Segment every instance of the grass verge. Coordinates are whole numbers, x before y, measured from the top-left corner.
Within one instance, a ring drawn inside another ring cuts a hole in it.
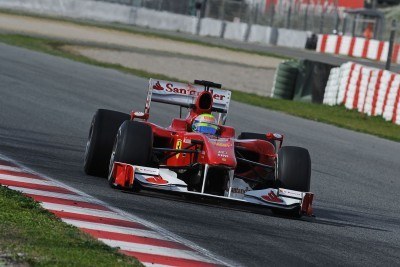
[[[32,199],[24,196],[20,193],[9,189],[0,185],[0,266],[8,265],[13,266],[118,266],[142,266],[138,261],[133,258],[117,253],[116,249],[111,248],[97,240],[82,232],[77,228],[64,223],[51,213],[44,209],[36,202]]]
[[[334,106],[332,107],[324,105],[291,101],[269,98],[233,90],[232,99],[240,102],[278,111],[312,120],[323,122],[345,128],[378,136],[384,138],[396,141],[400,141],[400,126],[387,122],[382,117],[370,117],[353,110],[348,110],[341,106]],[[67,44],[73,44],[63,41],[12,34],[0,34],[0,42],[11,44],[71,59],[76,61],[108,68],[111,68],[146,78],[153,77],[153,78],[179,80],[173,77],[152,73],[137,69],[127,68],[117,64],[112,64],[101,62],[78,55],[67,52],[60,48]]]

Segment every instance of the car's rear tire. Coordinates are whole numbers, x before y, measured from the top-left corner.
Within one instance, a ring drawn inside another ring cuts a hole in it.
[[[304,192],[309,192],[310,188],[311,168],[311,162],[310,155],[307,149],[299,147],[291,146],[285,146],[278,151],[278,155],[275,172],[276,178],[277,187],[285,188],[286,189]]]
[[[108,165],[114,141],[116,135],[119,127],[126,120],[130,120],[130,115],[112,110],[98,109],[94,115],[91,123],[84,159],[84,170],[86,174],[96,176],[107,177],[108,171]]]
[[[238,137],[239,140],[253,139],[264,140],[270,142],[274,147],[276,150],[276,142],[273,140],[268,140],[266,136],[266,134],[257,133],[247,132],[242,132]]]
[[[144,123],[133,121],[125,121],[118,130],[109,163],[109,172],[111,173],[114,162],[119,162],[142,166],[150,166],[152,161],[153,133],[151,127]],[[109,174],[108,178],[110,186],[115,188],[113,176]],[[134,190],[138,192],[139,188],[138,185],[134,183]]]

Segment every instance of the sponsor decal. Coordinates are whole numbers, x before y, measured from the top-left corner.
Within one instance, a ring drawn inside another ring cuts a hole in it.
[[[229,195],[229,187],[231,186],[231,193],[230,197],[239,199],[243,199],[244,196],[247,192],[252,190],[248,183],[244,182],[242,179],[234,178],[231,185],[229,181],[227,185],[227,188],[224,193],[225,197]]]
[[[232,143],[231,142],[218,140],[219,141],[215,140],[211,140],[210,142],[214,145],[220,147],[228,148],[226,147],[232,147]]]
[[[191,139],[185,138],[184,137],[183,143],[187,144],[191,144]]]
[[[170,82],[166,84],[166,88],[165,88],[161,85],[160,81],[158,81],[153,85],[153,89],[156,90],[161,91],[165,91],[171,93],[179,94],[183,95],[196,96],[200,94],[202,92],[197,91],[196,87],[194,87],[188,83],[187,88],[182,88],[174,87],[174,84]],[[227,96],[220,94],[214,93],[214,92],[211,88],[210,91],[213,96],[213,99],[222,101]]]
[[[242,188],[238,188],[232,187],[231,192],[231,193],[240,194],[244,194],[249,191],[250,191],[250,188],[248,187]]]
[[[158,90],[164,90],[164,86],[163,88],[158,80],[154,86],[153,84],[153,89]]]
[[[168,181],[164,180],[162,177],[158,176],[153,176],[155,177],[150,177],[146,178],[146,181],[150,183],[157,184],[168,184]]]
[[[268,195],[261,196],[261,198],[269,202],[282,203],[283,201],[272,191],[268,193]]]
[[[175,149],[181,149],[182,147],[182,140],[180,139],[178,139],[176,145]],[[180,155],[180,153],[179,153],[177,154],[176,155],[177,160],[178,159]]]
[[[230,157],[226,154],[229,154],[225,151],[218,151],[217,155],[219,155],[217,156],[223,158],[227,158]]]
[[[134,112],[134,115],[138,117],[140,117],[144,116],[144,112],[140,112],[136,111],[138,112]]]
[[[135,166],[135,171],[136,173],[152,175],[159,175],[159,169],[146,167],[140,166]]]
[[[273,136],[278,139],[282,138],[282,135],[277,133],[274,133]]]
[[[278,194],[279,192],[279,195],[283,196],[296,198],[301,199],[303,198],[303,193],[298,191],[291,190],[285,189],[280,188]]]

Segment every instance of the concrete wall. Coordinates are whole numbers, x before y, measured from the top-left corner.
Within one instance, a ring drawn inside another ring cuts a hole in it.
[[[135,13],[133,24],[137,25],[156,29],[176,31],[189,33],[194,34],[196,33],[196,29],[197,21],[196,17],[177,14],[171,13],[169,12],[152,10],[144,8],[135,8]]]
[[[271,27],[256,25],[252,25],[249,37],[248,42],[252,42],[268,44],[270,42],[271,32]]]
[[[281,28],[279,29],[278,30],[278,35],[277,44],[278,46],[282,46],[298,48],[305,48],[305,46],[308,34],[307,32]]]
[[[0,0],[0,8],[5,8],[24,11],[41,14],[74,18],[87,19],[109,22],[116,22],[147,27],[155,29],[175,31],[196,34],[197,18],[193,16],[181,15],[163,11],[159,11],[106,2],[87,0]],[[252,25],[248,38],[248,42],[255,42],[265,44],[275,44],[281,46],[301,48],[305,47],[307,36],[307,32],[285,29],[277,29],[277,36],[273,35],[270,27],[258,25]],[[226,27],[222,38],[239,41],[245,41],[248,26],[246,23],[234,22],[225,22]],[[201,19],[199,35],[204,36],[209,36],[220,37],[222,29],[222,21],[209,18]]]
[[[48,15],[54,15],[75,18],[90,19],[109,22],[131,23],[131,8],[123,5],[95,1],[75,0],[60,0],[56,1],[52,0],[2,0],[0,3],[0,7]]]
[[[219,37],[221,33],[222,27],[222,21],[220,20],[213,19],[209,18],[205,18],[201,20],[201,24],[200,33],[198,33],[202,36],[208,36]]]
[[[247,25],[246,23],[234,22],[226,22],[226,27],[224,37],[226,39],[241,41],[244,41]]]

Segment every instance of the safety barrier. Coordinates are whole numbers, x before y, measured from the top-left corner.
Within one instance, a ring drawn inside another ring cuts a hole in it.
[[[381,61],[385,62],[387,60],[389,47],[389,42],[382,41],[357,37],[324,34],[318,36],[317,52],[337,54]],[[392,62],[400,63],[400,45],[395,44],[392,57]]]
[[[400,125],[400,74],[384,70],[368,67],[351,62],[349,62],[337,68],[332,68],[325,91],[323,103],[329,105],[339,105],[343,104],[347,109],[355,109],[370,116],[383,116],[384,119]]]
[[[238,22],[230,22],[208,18],[202,18],[199,25],[196,17],[149,9],[106,2],[89,0],[0,0],[0,8],[4,8],[16,10],[20,10],[33,13],[50,15],[110,22],[117,22],[126,24],[135,25],[157,29],[183,32],[193,34],[197,33],[202,36],[208,36],[221,37],[232,40],[254,42],[290,47],[305,48],[307,33],[300,31],[285,29],[279,29],[258,25],[250,25],[246,23]],[[276,32],[276,38],[271,38],[271,32]]]
[[[276,70],[271,95],[271,97],[291,100],[305,102],[322,103],[324,99],[325,88],[331,73],[331,69],[335,66],[330,64],[304,59],[301,60],[288,60],[281,62]],[[331,78],[330,84],[338,82],[332,78]]]
[[[202,36],[209,36],[216,37],[220,37],[222,32],[222,24],[220,20],[209,18],[203,18],[201,21],[201,25],[199,34]]]
[[[296,85],[296,81],[299,71],[299,65],[300,65],[298,61],[290,60],[286,60],[281,62],[276,70],[272,89],[271,93],[271,97],[275,98],[291,100],[293,99],[295,89]]]
[[[305,46],[307,39],[308,35],[312,34],[309,32],[287,29],[280,28],[279,30],[278,28],[278,34],[277,45],[280,46],[287,46],[289,43],[291,47],[300,48],[305,48]]]
[[[227,39],[240,41],[244,41],[246,32],[248,26],[246,23],[236,22],[226,22],[226,27],[224,35],[224,38]]]
[[[258,25],[252,25],[251,30],[249,36],[248,42],[254,42],[270,44],[271,34],[271,27],[264,26]]]

